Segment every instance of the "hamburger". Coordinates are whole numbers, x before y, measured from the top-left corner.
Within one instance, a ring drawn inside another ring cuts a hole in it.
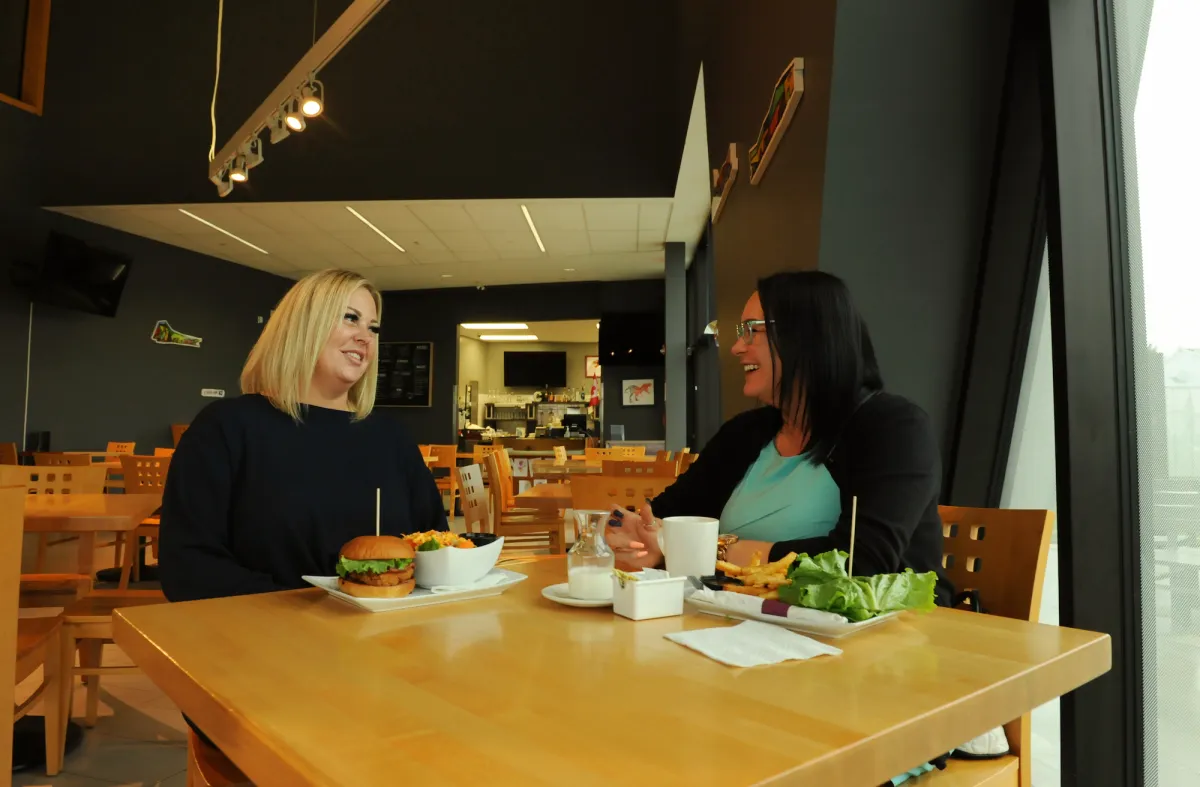
[[[399,598],[410,594],[415,586],[413,562],[414,550],[407,540],[391,536],[360,536],[349,541],[341,549],[336,568],[339,590],[352,596],[370,598]]]

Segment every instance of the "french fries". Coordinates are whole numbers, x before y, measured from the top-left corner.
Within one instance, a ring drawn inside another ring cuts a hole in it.
[[[475,548],[475,544],[470,540],[461,538],[456,534],[445,531],[427,531],[420,533],[413,533],[403,537],[410,542],[415,551],[422,544],[431,540],[435,541],[443,548],[450,547],[466,549]]]
[[[798,556],[793,552],[776,561],[763,565],[761,553],[754,554],[749,565],[744,567],[725,561],[718,561],[716,568],[728,577],[740,580],[740,585],[732,583],[723,586],[725,591],[760,597],[766,599],[778,599],[778,587],[790,585],[791,581],[787,576],[788,570]]]

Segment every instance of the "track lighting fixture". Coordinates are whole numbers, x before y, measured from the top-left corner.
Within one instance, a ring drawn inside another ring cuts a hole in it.
[[[291,97],[285,105],[285,122],[289,129],[294,132],[300,132],[305,130],[306,126],[306,120],[304,115],[299,109],[297,99]]]
[[[269,134],[269,140],[272,145],[276,144],[292,134],[285,119],[285,113],[282,108],[272,115],[268,124]]]
[[[303,114],[308,117],[315,117],[323,111],[324,105],[324,91],[322,82],[311,78],[308,83],[301,88],[300,97],[300,108]]]
[[[234,160],[232,165],[229,170],[229,179],[236,183],[245,183],[248,179],[248,171],[246,167],[246,160],[244,156],[238,155]]]
[[[219,197],[223,198],[227,196],[232,192],[233,184],[230,179],[228,169],[223,169],[209,179],[216,185]]]

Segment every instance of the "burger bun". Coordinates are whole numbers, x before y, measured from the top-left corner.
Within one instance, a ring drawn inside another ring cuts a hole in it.
[[[394,599],[409,595],[415,589],[415,581],[411,577],[406,581],[393,585],[370,585],[352,581],[338,577],[338,590],[348,595],[361,598],[371,598]]]

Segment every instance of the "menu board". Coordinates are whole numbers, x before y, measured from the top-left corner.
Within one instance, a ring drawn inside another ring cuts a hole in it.
[[[379,354],[376,406],[417,407],[432,407],[433,342],[380,342],[378,346]]]

